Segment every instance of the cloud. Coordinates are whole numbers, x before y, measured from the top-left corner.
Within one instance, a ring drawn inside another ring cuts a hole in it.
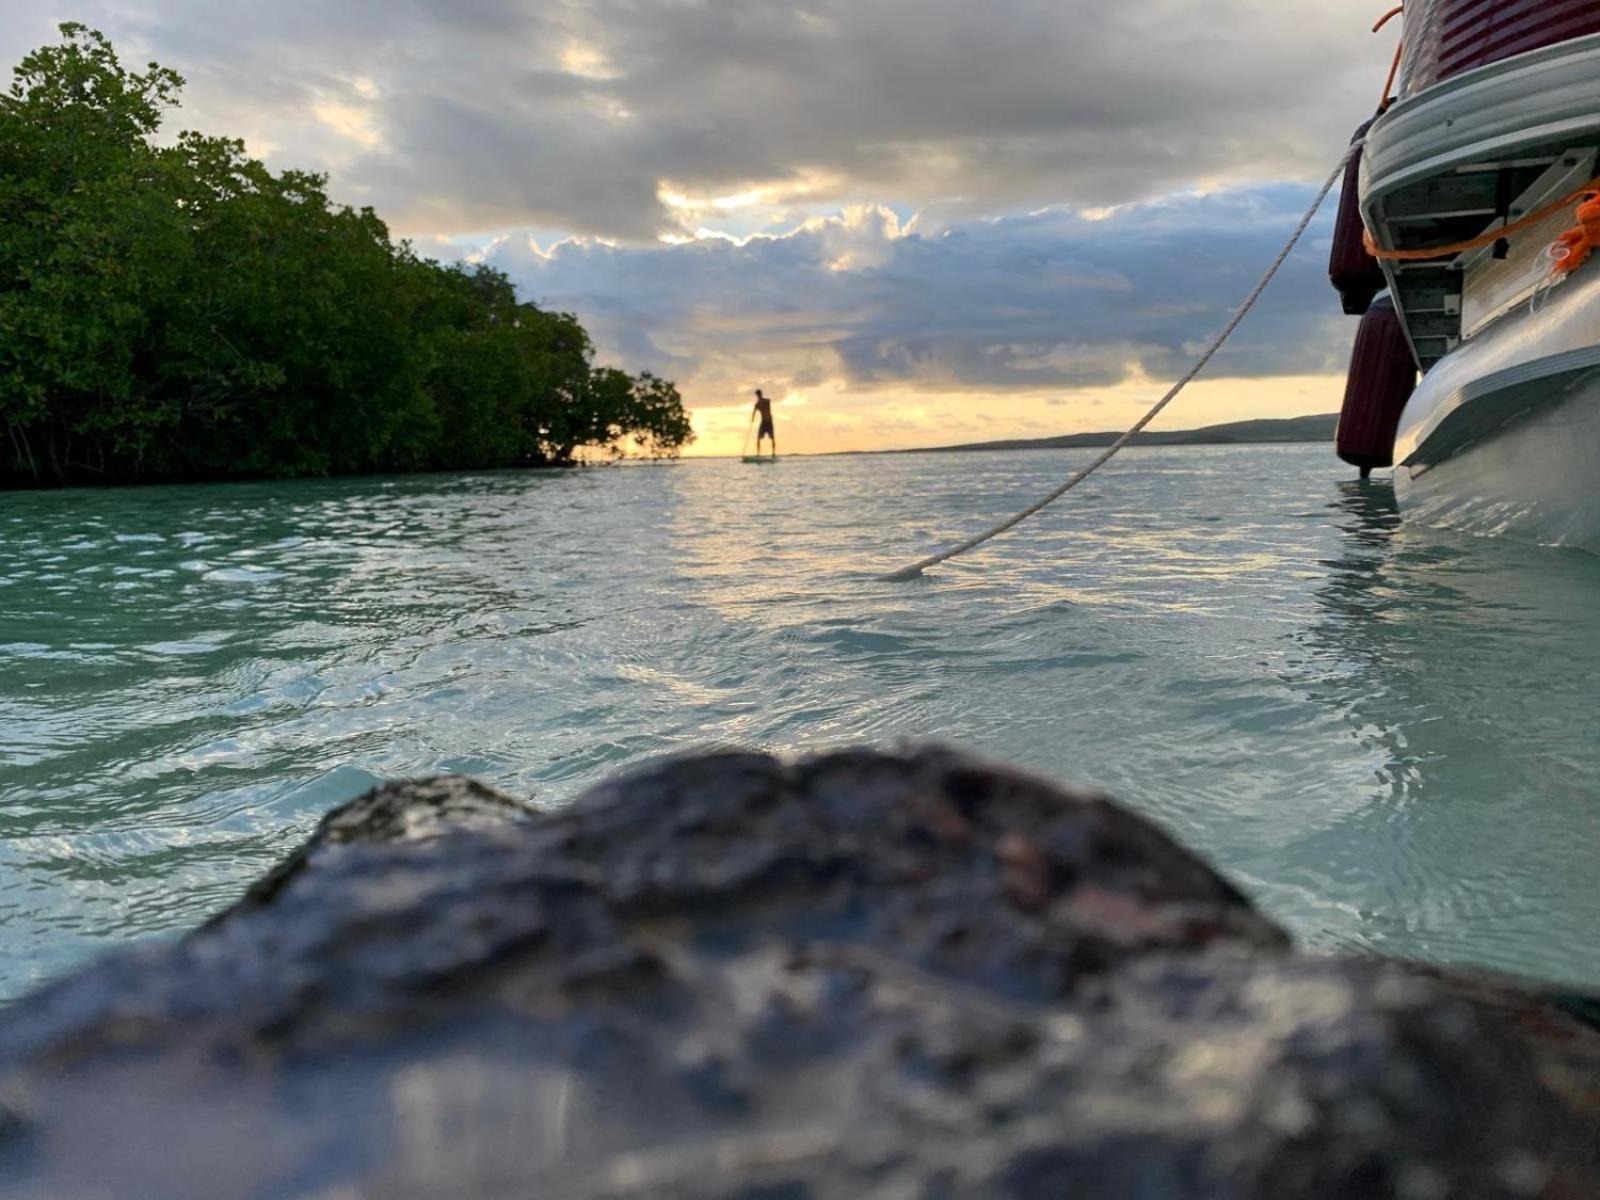
[[[1093,405],[1096,425],[1112,425],[1184,368],[1256,280],[1373,100],[1388,53],[1347,8],[1317,0],[987,0],[338,0],[0,0],[0,60],[14,60],[70,17],[106,30],[131,64],[155,58],[189,78],[184,108],[171,125],[241,136],[274,166],[327,170],[336,199],[373,206],[427,255],[485,261],[507,271],[533,300],[581,315],[606,359],[678,379],[703,431],[721,428],[736,447],[747,418],[742,392],[760,383],[805,403],[805,423],[831,448],[899,431],[903,441],[1059,431]],[[1289,396],[1247,382],[1292,377],[1300,406],[1323,406],[1326,379],[1342,369],[1351,333],[1326,287],[1326,216],[1206,378],[1238,381],[1204,418],[1241,415],[1245,398],[1276,413]]]
[[[334,170],[336,195],[377,206],[404,233],[454,235],[529,226],[632,240],[696,228],[699,200],[719,228],[741,233],[888,197],[929,224],[1050,203],[1109,207],[1190,185],[1318,176],[1369,108],[1387,55],[1354,13],[1319,0],[1116,0],[871,0],[300,0],[122,0],[0,0],[0,51],[15,56],[67,16],[106,28],[137,62],[153,55],[191,79],[186,121],[211,131],[241,134],[280,165]],[[751,201],[717,211],[716,200],[741,197]]]
[[[857,207],[831,218],[810,218],[786,234],[639,246],[574,239],[544,250],[521,236],[497,241],[483,256],[544,305],[579,313],[609,356],[683,380],[692,399],[703,403],[763,381],[804,389],[831,379],[857,391],[1035,393],[1042,390],[1114,387],[1134,380],[1171,378],[1192,362],[1196,346],[1220,329],[1279,248],[1311,196],[1304,186],[1278,185],[1170,197],[1091,218],[1063,208],[1004,218],[955,222],[933,234],[907,228],[885,207]],[[1211,375],[1238,378],[1335,372],[1342,367],[1353,327],[1336,314],[1325,277],[1329,219],[1326,213],[1252,317],[1215,361]]]

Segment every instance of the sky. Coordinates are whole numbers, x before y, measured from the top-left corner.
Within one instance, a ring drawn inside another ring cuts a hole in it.
[[[675,379],[693,413],[698,453],[738,453],[757,386],[773,397],[784,452],[929,445],[1126,427],[1167,387],[1255,282],[1378,97],[1395,37],[1368,32],[1382,8],[1314,0],[238,0],[0,0],[0,63],[11,65],[68,19],[106,31],[130,63],[159,60],[189,81],[172,127],[238,136],[272,167],[326,171],[336,200],[375,207],[396,233],[433,257],[486,262],[508,273],[528,300],[579,315],[605,361]],[[1331,212],[1325,213],[1237,338],[1157,427],[1336,410],[1353,330],[1325,279]]]

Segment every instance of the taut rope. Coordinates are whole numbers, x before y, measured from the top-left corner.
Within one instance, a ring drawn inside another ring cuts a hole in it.
[[[1003,522],[961,543],[880,578],[885,581],[900,581],[915,578],[927,569],[966,553],[1005,533],[1045,508],[1079,485],[1118,453],[1185,389],[1187,385],[1202,371],[1255,305],[1303,236],[1329,194],[1342,177],[1350,160],[1363,147],[1364,139],[1358,139],[1351,144],[1276,258],[1233,317],[1208,346],[1193,367],[1129,430],[1086,467],[1076,472],[1052,492]]]

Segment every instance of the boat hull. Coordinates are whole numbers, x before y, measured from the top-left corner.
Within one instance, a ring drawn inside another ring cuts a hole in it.
[[[1592,265],[1457,347],[1426,374],[1403,412],[1396,440],[1396,492],[1411,518],[1481,533],[1501,533],[1542,543],[1577,546],[1600,554],[1600,272]]]
[[[1553,274],[1550,249],[1577,224],[1577,199],[1600,172],[1600,0],[1419,0],[1406,6],[1407,95],[1372,123],[1363,151],[1360,181],[1361,214],[1379,248],[1391,295],[1422,378],[1400,416],[1394,443],[1396,493],[1409,519],[1600,552],[1600,257],[1564,277]]]
[[[1473,533],[1500,535],[1540,544],[1575,547],[1600,555],[1600,373],[1598,369],[1579,381],[1559,384],[1555,401],[1541,405],[1487,439],[1425,469],[1402,465],[1395,470],[1395,491],[1405,517],[1411,521]]]

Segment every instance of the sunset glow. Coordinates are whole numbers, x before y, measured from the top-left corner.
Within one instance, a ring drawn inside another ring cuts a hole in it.
[[[785,453],[828,453],[853,450],[922,448],[1015,438],[1041,438],[1073,433],[1119,431],[1135,421],[1166,389],[1155,381],[1134,382],[1096,391],[1010,394],[958,393],[920,394],[899,391],[855,392],[833,380],[787,394],[779,382],[762,385],[775,399],[774,410],[780,446]],[[1292,417],[1337,411],[1344,386],[1343,377],[1324,375],[1200,381],[1190,386],[1182,401],[1151,427],[1157,430],[1184,429],[1267,416]],[[697,440],[686,453],[695,456],[725,456],[742,454],[750,422],[751,404],[735,396],[728,403],[707,398],[691,405]]]
[[[204,39],[184,34],[183,0],[121,9],[108,33],[182,70],[185,126],[234,130],[273,167],[326,171],[334,200],[373,207],[423,255],[503,270],[527,300],[580,318],[601,361],[675,381],[694,417],[696,455],[739,453],[754,386],[775,395],[780,443],[788,453],[918,446],[1118,428],[1181,372],[1271,259],[1355,120],[1370,112],[1374,53],[1367,24],[1310,1],[1203,9],[1142,0],[1116,20],[1083,22],[1067,8],[1007,0],[993,13],[945,4],[834,5],[778,10],[514,2],[461,20],[411,8],[378,27],[304,0],[232,10]],[[1326,214],[1201,386],[1163,418],[1173,427],[1334,409],[1353,330],[1329,300]],[[0,50],[15,57],[74,14],[64,0],[40,0],[0,27]]]

